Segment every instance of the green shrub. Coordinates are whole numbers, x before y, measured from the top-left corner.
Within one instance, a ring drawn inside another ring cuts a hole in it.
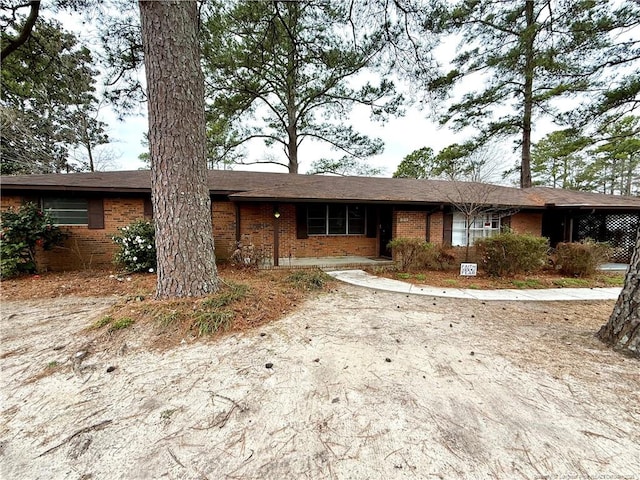
[[[125,227],[119,228],[120,234],[112,237],[113,241],[120,247],[115,256],[115,263],[128,272],[148,272],[153,273],[156,269],[155,229],[153,223],[146,221],[137,221]]]
[[[581,277],[592,276],[597,271],[597,267],[608,260],[611,254],[611,250],[608,244],[595,242],[591,240],[585,240],[581,242],[571,243],[560,243],[556,246],[555,257],[555,262],[561,273],[568,276]]]
[[[54,247],[61,244],[66,236],[55,224],[49,213],[42,211],[35,203],[27,203],[16,211],[10,209],[0,215],[0,254],[2,259],[0,274],[1,278],[8,278],[23,273],[37,273],[36,254],[37,247],[41,247],[45,250],[50,250]]]
[[[424,241],[416,238],[405,238],[401,237],[392,240],[388,244],[388,248],[392,250],[400,271],[405,272],[412,270],[425,268],[436,264],[437,253],[433,244]]]
[[[549,246],[547,238],[530,235],[521,235],[508,232],[476,241],[475,245],[480,264],[489,276],[510,276],[521,273],[530,273],[540,270],[546,263]]]
[[[3,279],[15,277],[20,274],[22,269],[26,268],[27,262],[22,258],[22,253],[27,247],[26,243],[22,242],[16,243],[10,243],[3,241],[0,244],[0,277]]]

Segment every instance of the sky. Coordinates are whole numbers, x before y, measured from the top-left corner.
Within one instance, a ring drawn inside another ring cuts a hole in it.
[[[369,119],[369,111],[364,107],[356,107],[352,112],[350,124],[357,130],[372,137],[381,138],[385,145],[383,153],[369,158],[368,162],[372,167],[380,169],[383,176],[391,177],[404,157],[414,151],[426,146],[430,147],[436,152],[453,143],[466,141],[471,135],[457,133],[445,126],[440,126],[434,118],[437,112],[410,107],[406,109],[406,114],[398,118],[393,118],[384,123],[375,122]],[[106,148],[115,159],[104,169],[115,170],[134,170],[147,167],[137,156],[146,151],[142,141],[147,130],[146,106],[142,106],[138,114],[129,115],[122,119],[107,104],[100,110],[100,119],[109,125],[107,131],[112,142]],[[331,154],[331,150],[324,145],[316,142],[306,141],[299,148],[300,173],[305,173],[313,161]],[[82,22],[79,16],[66,14],[62,20],[65,27],[77,33],[83,42],[92,44],[91,39],[96,37],[92,26]],[[501,169],[510,168],[518,162],[519,153],[513,151],[511,140],[507,140],[497,149],[501,158],[497,159]],[[267,164],[235,165],[234,170],[244,170],[286,172],[284,167]],[[248,160],[256,160],[266,155],[265,146],[261,140],[247,145]],[[439,47],[439,57],[453,57],[457,42],[452,40]],[[550,125],[537,130],[534,134],[534,142],[536,137],[553,129]]]
[[[449,129],[438,126],[436,122],[429,120],[427,112],[413,108],[403,117],[392,119],[383,124],[370,121],[366,111],[356,111],[352,116],[354,126],[371,136],[382,138],[385,144],[383,153],[369,159],[369,165],[382,169],[383,176],[391,176],[402,159],[408,154],[427,145],[437,151],[453,143],[464,139],[463,135],[457,135]],[[143,163],[137,157],[146,150],[141,143],[148,126],[146,114],[126,116],[123,121],[118,120],[117,115],[108,107],[101,118],[109,125],[108,132],[112,141],[111,148],[121,154],[117,162],[117,169],[132,170],[145,167]],[[300,148],[301,173],[305,173],[312,162],[331,150],[310,142],[303,143]],[[235,166],[235,170],[278,171],[285,172],[285,168],[272,165],[257,165]],[[261,142],[257,141],[249,149],[249,158],[258,159],[264,150]]]
[[[381,154],[369,158],[367,164],[381,170],[381,176],[391,177],[404,157],[416,150],[426,146],[431,147],[436,153],[448,145],[467,140],[469,135],[454,132],[448,127],[439,125],[435,119],[432,111],[413,107],[407,108],[404,116],[390,119],[384,123],[372,121],[369,117],[369,110],[364,107],[354,109],[351,116],[351,125],[359,131],[373,137],[381,138],[386,146]],[[126,116],[122,121],[111,108],[107,107],[101,112],[102,120],[109,124],[108,133],[112,142],[108,148],[119,154],[119,158],[108,168],[114,170],[134,170],[147,167],[137,156],[147,150],[141,143],[148,128],[145,105],[139,114]],[[329,147],[320,143],[305,140],[299,148],[300,166],[300,173],[306,173],[313,161],[331,154]],[[505,140],[499,151],[502,158],[496,159],[502,170],[513,167],[519,159],[519,152],[513,152],[511,140]],[[233,170],[244,170],[278,172],[287,173],[284,167],[270,164],[234,165]],[[257,160],[265,155],[266,149],[262,141],[257,140],[247,146],[249,160]]]

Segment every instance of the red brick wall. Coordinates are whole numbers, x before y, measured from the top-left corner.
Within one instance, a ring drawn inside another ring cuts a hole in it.
[[[528,234],[536,236],[542,236],[542,213],[516,213],[511,218],[511,228],[515,233],[524,234]]]
[[[279,257],[284,258],[290,257],[292,258],[355,255],[364,256],[376,256],[377,238],[368,238],[364,235],[330,235],[310,236],[305,239],[298,239],[296,229],[296,210],[293,204],[280,204],[278,208],[281,216],[278,220],[279,232]],[[241,219],[241,238],[244,243],[252,243],[256,248],[261,250],[266,257],[273,258],[274,204],[244,204],[239,204]]]
[[[43,269],[60,270],[99,267],[111,267],[116,248],[110,237],[118,232],[116,228],[144,218],[144,199],[120,197],[104,199],[105,229],[90,230],[85,226],[62,227],[70,236],[61,247],[51,252],[45,252],[39,259]],[[378,238],[368,238],[364,235],[331,235],[311,236],[306,239],[298,239],[296,233],[296,215],[295,206],[290,204],[280,204],[279,209],[281,215],[278,221],[279,231],[279,254],[281,258],[291,258],[355,255],[374,256],[378,253]],[[241,213],[240,231],[242,242],[251,243],[267,257],[273,257],[274,204],[241,204],[237,207]],[[213,227],[217,259],[227,258],[235,249],[236,231],[236,204],[226,201],[214,201],[212,207]],[[427,217],[425,211],[406,211],[400,210],[393,213],[393,238],[401,237],[426,238]],[[518,213],[511,218],[511,228],[518,233],[541,234],[542,213]],[[443,232],[442,211],[430,215],[430,242],[442,244]],[[22,202],[21,196],[3,196],[0,205],[3,211],[11,206],[18,208]]]
[[[116,246],[110,237],[119,233],[118,228],[129,224],[134,221],[144,219],[144,200],[140,198],[105,198],[103,202],[105,229],[89,229],[85,226],[69,226],[61,227],[69,236],[65,241],[63,246],[57,248],[51,252],[46,252],[40,267],[55,271],[98,267],[103,268],[114,267],[113,260],[116,250]]]
[[[410,211],[394,210],[393,217],[393,238],[417,238],[422,240],[426,240],[426,215],[425,211]]]
[[[444,229],[443,220],[443,212],[436,212],[430,215],[429,224],[429,242],[435,244],[439,245],[443,244]]]
[[[113,259],[116,249],[111,237],[118,232],[117,228],[144,218],[144,200],[140,198],[105,198],[103,204],[105,225],[105,229],[89,229],[85,226],[62,226],[61,228],[68,236],[62,245],[51,250],[38,252],[38,266],[42,271],[51,270],[56,271],[95,268],[106,268],[113,267]],[[22,197],[18,196],[2,197],[2,210],[10,206],[19,207],[22,203]]]
[[[16,209],[20,207],[22,203],[22,197],[18,196],[2,196],[0,199],[0,211],[4,211],[10,208]]]
[[[144,219],[144,200],[140,198],[117,197],[104,199],[104,209],[105,229],[89,229],[85,226],[65,226],[60,228],[69,235],[63,245],[49,252],[39,252],[38,264],[41,269],[58,271],[88,268],[107,268],[114,267],[113,259],[117,249],[111,237],[119,232],[116,228],[128,225],[134,221]],[[223,259],[228,257],[235,248],[236,219],[234,203],[226,201],[215,201],[212,207],[216,252],[216,257]],[[19,208],[22,203],[22,196],[2,196],[1,208],[5,210],[10,207]]]
[[[216,259],[225,259],[229,257],[235,249],[236,235],[236,207],[232,202],[226,201],[214,201],[212,204],[212,215],[214,238]]]

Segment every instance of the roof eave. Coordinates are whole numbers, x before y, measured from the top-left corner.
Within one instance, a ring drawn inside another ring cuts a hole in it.
[[[19,185],[15,184],[11,185],[3,184],[0,188],[3,191],[75,191],[96,193],[100,192],[109,193],[151,193],[151,188],[127,187],[107,187],[77,186],[55,185]]]
[[[567,204],[547,203],[544,208],[572,209],[581,210],[606,210],[610,209],[621,210],[634,210],[639,211],[640,209],[637,205],[601,205],[587,204]]]

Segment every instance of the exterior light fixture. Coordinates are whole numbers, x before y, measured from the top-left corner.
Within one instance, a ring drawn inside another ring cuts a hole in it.
[[[276,207],[274,210],[274,216],[276,219],[280,218],[281,215],[278,208]]]

